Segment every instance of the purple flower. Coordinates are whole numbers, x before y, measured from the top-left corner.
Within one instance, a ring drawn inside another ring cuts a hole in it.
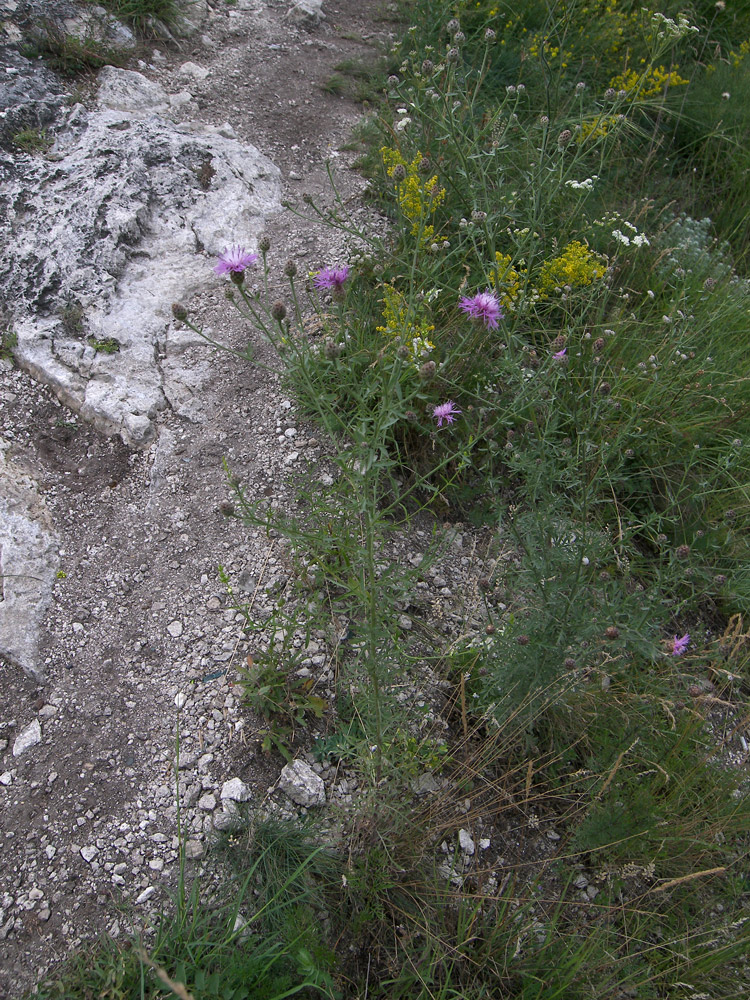
[[[349,275],[349,267],[345,266],[339,269],[333,268],[324,268],[314,276],[314,288],[321,290],[332,290],[340,294],[343,290],[343,286]]]
[[[682,637],[675,636],[672,645],[672,649],[671,651],[673,656],[680,656],[685,652],[690,642],[690,637],[689,633],[685,633]]]
[[[459,302],[459,308],[465,312],[471,319],[481,320],[488,329],[498,329],[498,320],[503,318],[503,313],[498,299],[495,293],[488,289],[484,292],[478,293],[471,297],[463,297]]]
[[[567,349],[563,348],[551,356],[555,359],[561,360],[565,358]]]
[[[461,410],[457,408],[452,400],[449,400],[434,407],[433,414],[437,421],[437,426],[441,427],[444,420],[449,424],[454,423],[454,417],[461,414]]]
[[[247,251],[244,246],[237,245],[225,250],[219,255],[217,264],[214,269],[215,273],[220,275],[231,274],[242,274],[248,268],[254,265],[258,258],[257,254]]]

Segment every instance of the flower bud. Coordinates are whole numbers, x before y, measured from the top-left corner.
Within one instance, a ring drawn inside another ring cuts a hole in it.
[[[185,307],[179,303],[173,303],[171,307],[172,314],[175,319],[180,322],[184,322],[187,318],[188,313]]]
[[[271,314],[274,319],[280,322],[287,316],[287,310],[285,304],[281,301],[276,301],[271,308]]]
[[[260,239],[258,243],[258,248],[261,253],[267,253],[270,249],[271,245],[270,240],[267,235],[263,235]]]
[[[297,266],[295,262],[289,259],[284,266],[284,272],[288,277],[292,278],[296,276],[298,272]]]

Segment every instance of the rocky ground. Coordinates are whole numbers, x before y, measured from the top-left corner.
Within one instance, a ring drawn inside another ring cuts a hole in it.
[[[17,361],[0,361],[0,513],[4,533],[0,537],[0,831],[3,861],[0,876],[0,997],[19,997],[43,971],[96,931],[124,932],[161,904],[175,876],[177,852],[174,766],[178,747],[187,857],[198,866],[214,828],[225,823],[237,801],[262,799],[276,783],[282,763],[260,753],[253,719],[240,704],[235,679],[250,648],[217,571],[224,566],[240,598],[262,612],[270,590],[283,588],[289,571],[278,543],[229,515],[224,459],[250,496],[283,502],[290,471],[322,460],[322,446],[296,416],[274,373],[213,349],[169,320],[170,292],[176,292],[216,338],[240,347],[252,341],[260,362],[277,367],[271,351],[235,314],[213,269],[216,247],[269,235],[274,271],[294,257],[303,273],[343,259],[340,237],[282,210],[280,198],[329,197],[325,161],[331,159],[345,197],[355,200],[364,182],[349,169],[352,155],[338,151],[362,110],[352,101],[321,89],[342,59],[368,60],[394,27],[378,0],[331,0],[294,9],[279,0],[217,1],[192,7],[190,35],[133,50],[128,67],[158,86],[152,105],[133,111],[132,94],[144,95],[143,81],[119,77],[126,117],[109,90],[108,107],[97,102],[97,81],[47,78],[40,103],[29,108],[59,141],[46,152],[23,153],[6,141],[2,164],[8,184],[30,183],[61,184],[57,196],[64,209],[76,196],[63,182],[67,159],[83,130],[59,125],[71,106],[55,99],[72,91],[87,128],[112,126],[114,187],[119,164],[133,162],[113,143],[129,129],[147,138],[161,120],[230,143],[225,190],[221,166],[204,171],[212,206],[231,199],[243,146],[263,153],[263,200],[255,176],[252,212],[229,214],[234,230],[212,231],[204,216],[182,276],[178,260],[185,245],[163,209],[140,221],[116,264],[91,276],[101,283],[95,303],[81,281],[72,315],[42,304],[22,273],[23,259],[4,271],[5,314],[20,331]],[[54,254],[84,233],[85,219],[59,216],[35,279],[54,297],[69,265]],[[293,777],[288,791],[301,809],[352,791],[319,764]],[[4,0],[5,57],[10,81],[33,72],[16,55],[28,4]],[[120,352],[110,357],[90,343],[110,331],[120,309]],[[4,234],[18,254],[24,217],[17,198]],[[305,652],[325,683],[327,650],[322,632]],[[155,404],[132,407],[122,387],[132,378]],[[140,319],[139,295],[151,346],[134,347]],[[125,172],[129,199],[137,198],[138,171]],[[148,280],[162,270],[174,273],[148,295]],[[138,360],[150,356],[154,380],[148,383]],[[93,336],[84,338],[78,325],[89,317]],[[135,273],[139,247],[145,246],[143,273]],[[153,193],[155,181],[145,172],[140,180]],[[168,211],[189,213],[172,198]],[[42,348],[57,367],[43,368]]]

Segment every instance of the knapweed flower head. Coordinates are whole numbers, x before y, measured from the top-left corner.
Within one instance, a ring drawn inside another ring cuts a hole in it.
[[[553,359],[560,360],[564,360],[566,357],[567,350],[564,346],[562,349],[552,354]]]
[[[444,421],[449,424],[455,423],[455,417],[461,414],[461,410],[457,408],[452,400],[449,400],[434,407],[432,416],[436,419],[438,427],[442,427]]]
[[[257,254],[247,251],[244,246],[237,245],[225,250],[218,256],[218,261],[214,269],[215,273],[221,275],[230,274],[242,275],[244,271],[255,264],[258,258]]]
[[[499,320],[503,318],[503,313],[497,295],[489,289],[469,297],[462,297],[459,302],[459,308],[466,313],[469,318],[483,322],[488,329],[497,329]]]
[[[671,656],[681,656],[687,649],[690,642],[690,637],[689,633],[685,633],[682,637],[674,636],[672,643]]]
[[[313,283],[315,288],[319,290],[330,290],[340,293],[343,291],[343,286],[349,275],[349,268],[347,264],[341,268],[324,268],[315,275]]]

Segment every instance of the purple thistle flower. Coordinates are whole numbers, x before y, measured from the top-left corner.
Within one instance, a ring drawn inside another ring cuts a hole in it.
[[[560,360],[565,359],[566,355],[567,348],[563,348],[551,356],[555,359]]]
[[[341,268],[324,268],[315,275],[313,284],[315,288],[321,290],[331,290],[338,293],[343,292],[343,286],[349,275],[349,267],[345,266]]]
[[[462,297],[459,302],[459,308],[465,312],[469,318],[482,321],[488,329],[497,329],[499,320],[504,317],[499,301],[495,293],[488,289],[484,292],[478,293],[471,297]]]
[[[689,633],[685,633],[682,637],[674,637],[672,645],[672,656],[681,656],[687,649],[690,642],[690,637]]]
[[[437,421],[437,426],[442,427],[444,419],[449,424],[455,423],[454,417],[461,414],[461,410],[457,408],[452,400],[449,400],[434,407],[433,416]]]
[[[258,258],[257,254],[247,251],[245,247],[237,245],[225,250],[218,256],[218,262],[214,269],[215,273],[220,275],[231,274],[243,274],[246,269],[254,265]]]

